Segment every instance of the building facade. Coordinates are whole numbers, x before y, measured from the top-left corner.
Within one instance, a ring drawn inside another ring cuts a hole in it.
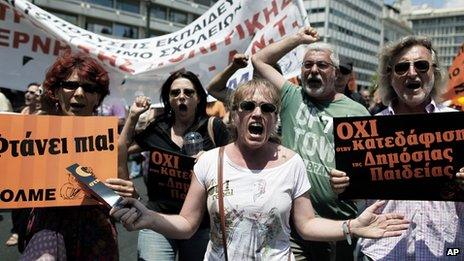
[[[400,6],[396,5],[394,6],[386,4],[383,8],[382,24],[381,37],[381,46],[384,46],[386,43],[398,40],[403,37],[413,34],[412,23],[406,19],[406,17],[402,14]]]
[[[464,8],[442,9],[433,9],[429,7],[425,7],[425,8],[414,10],[407,16],[412,23],[412,27],[415,34],[422,35],[430,37],[439,55],[441,64],[444,68],[448,68],[452,63],[453,59],[457,53],[459,48],[464,42]]]
[[[382,33],[382,26],[383,0],[305,0],[305,7],[308,13],[310,25],[317,29],[323,41],[333,45],[341,55],[348,57],[353,60],[356,78],[356,82],[359,88],[366,88],[370,86],[378,64],[377,53],[382,42],[381,31]]]
[[[161,35],[179,30],[196,19],[218,0],[111,0],[85,0],[81,1],[71,0],[27,0],[67,21],[87,30],[97,33],[110,35],[120,38],[136,39],[153,36]],[[147,17],[151,17],[148,24]],[[147,25],[150,29],[146,31]]]

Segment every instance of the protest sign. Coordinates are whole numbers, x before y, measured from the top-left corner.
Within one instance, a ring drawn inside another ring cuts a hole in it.
[[[149,170],[147,177],[147,183],[153,185],[154,187],[149,194],[149,198],[155,198],[160,201],[171,202],[176,202],[173,204],[180,204],[181,207],[189,188],[195,162],[194,158],[187,156],[167,151],[160,148],[155,148],[150,151]]]
[[[151,97],[154,103],[158,103],[161,86],[170,73],[180,69],[192,70],[206,87],[214,75],[222,71],[231,61],[234,54],[239,53],[253,54],[267,45],[295,32],[303,23],[298,6],[291,0],[235,0],[219,1],[195,21],[178,31],[162,36],[136,40],[118,39],[94,33],[67,22],[25,0],[0,0],[0,11],[0,86],[9,88],[22,90],[30,81],[41,82],[47,69],[59,54],[68,48],[88,54],[101,62],[110,73],[111,90],[117,90],[120,96],[125,97],[127,102],[132,102],[134,91],[142,91],[147,96]],[[296,76],[299,72],[304,50],[302,45],[280,60],[280,64],[285,75]],[[249,67],[238,71],[232,78],[227,87],[234,88],[238,83],[252,79],[251,62]],[[93,4],[76,6],[84,15]]]
[[[455,179],[455,175],[464,164],[464,130],[461,125],[464,120],[464,113],[458,112],[444,113],[400,115],[388,116],[334,118],[334,122],[336,161],[337,168],[347,173],[350,178],[350,184],[344,193],[339,195],[339,199],[383,199],[464,201],[464,186],[458,184]]]
[[[65,206],[72,206],[92,204],[97,203],[84,193],[75,178],[67,172],[67,167],[75,163],[88,168],[101,180],[117,177],[117,117],[73,117],[0,114],[0,162],[2,177],[0,181],[0,209],[11,208]]]
[[[450,100],[453,106],[460,110],[464,110],[464,42],[459,49],[457,54],[454,59],[452,64],[448,70],[448,76],[449,78],[447,91],[445,97]]]

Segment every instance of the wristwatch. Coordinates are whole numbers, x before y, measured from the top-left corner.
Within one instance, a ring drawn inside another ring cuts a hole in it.
[[[346,239],[349,245],[353,244],[352,243],[352,241],[351,234],[349,224],[351,220],[347,220],[343,221],[342,225],[342,229]]]

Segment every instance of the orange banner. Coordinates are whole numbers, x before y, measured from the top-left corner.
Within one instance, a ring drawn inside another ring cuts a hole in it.
[[[48,116],[5,114],[0,114],[0,166],[2,178],[0,180],[0,209],[35,207],[69,206],[96,204],[98,203],[85,194],[76,180],[65,168],[75,163],[91,168],[96,177],[103,181],[111,177],[117,177],[117,117],[92,117]]]
[[[461,46],[448,71],[449,75],[448,90],[447,88],[446,98],[452,102],[452,106],[460,110],[464,110],[464,42]]]

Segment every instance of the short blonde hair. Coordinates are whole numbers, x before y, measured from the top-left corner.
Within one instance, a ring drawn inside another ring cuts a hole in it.
[[[229,108],[231,112],[232,120],[234,117],[232,116],[236,115],[240,103],[249,97],[252,97],[255,92],[259,93],[266,99],[271,103],[276,106],[276,118],[280,111],[281,105],[281,91],[277,87],[267,80],[260,78],[256,78],[249,81],[238,86],[232,94],[229,100]],[[277,143],[281,143],[280,139],[277,134],[275,128],[272,128],[270,137],[269,141]],[[232,136],[232,140],[236,140],[238,134],[237,131],[236,124],[232,121],[230,128]]]

